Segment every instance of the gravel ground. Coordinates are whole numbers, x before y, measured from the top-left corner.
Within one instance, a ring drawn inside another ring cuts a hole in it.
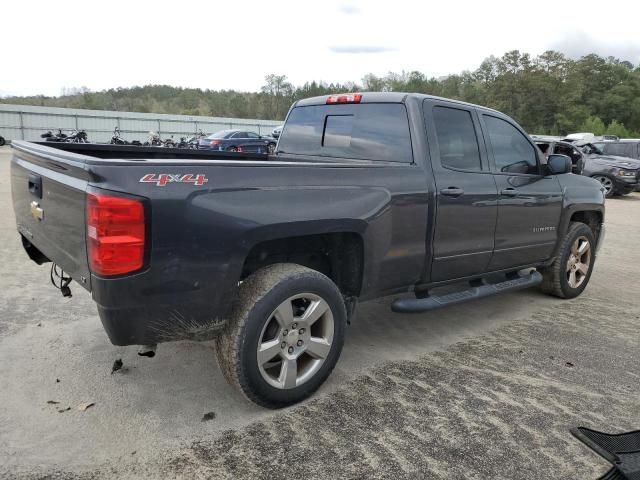
[[[390,298],[364,304],[349,331],[342,358],[328,382],[309,402],[273,413],[248,403],[225,383],[215,363],[212,344],[184,342],[161,345],[155,359],[139,358],[134,347],[112,347],[104,333],[89,294],[76,286],[73,299],[64,299],[49,284],[48,269],[29,262],[19,243],[11,210],[7,147],[0,150],[0,291],[0,478],[431,478],[594,479],[608,468],[605,462],[569,435],[569,428],[581,425],[613,432],[640,428],[639,361],[640,284],[634,280],[640,258],[640,193],[607,201],[608,234],[589,287],[583,296],[570,302],[553,299],[533,290],[507,294],[417,316],[393,315],[389,310]],[[111,375],[112,362],[121,357],[124,367]],[[77,407],[90,401],[96,404],[82,412]]]

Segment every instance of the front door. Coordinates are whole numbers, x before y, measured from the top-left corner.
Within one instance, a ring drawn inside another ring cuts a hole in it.
[[[556,243],[562,207],[562,192],[560,184],[556,176],[543,174],[537,149],[526,135],[518,128],[506,119],[487,114],[481,115],[489,152],[492,159],[492,166],[499,196],[498,207],[498,217],[495,235],[495,249],[489,266],[490,270],[499,270],[533,264],[550,258]]]
[[[497,189],[489,165],[484,144],[481,140],[480,129],[476,113],[473,109],[453,103],[425,100],[424,105],[425,120],[436,186],[436,216],[430,281],[435,282],[460,278],[482,273],[486,270],[494,248],[494,235],[497,218]]]

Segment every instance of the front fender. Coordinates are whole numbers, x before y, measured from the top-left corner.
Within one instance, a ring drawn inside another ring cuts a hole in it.
[[[599,223],[604,223],[605,204],[604,189],[598,181],[591,178],[579,175],[569,174],[564,175],[559,175],[558,179],[562,188],[563,198],[563,204],[561,217],[558,229],[558,236],[554,253],[554,257],[568,229],[572,218],[576,213],[583,212],[596,212],[599,216]]]

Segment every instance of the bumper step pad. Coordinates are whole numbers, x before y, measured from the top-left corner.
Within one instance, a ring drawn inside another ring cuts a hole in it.
[[[612,469],[602,476],[599,480],[640,480],[640,430],[627,433],[615,434],[608,434],[582,427],[570,430],[573,435],[613,465]]]

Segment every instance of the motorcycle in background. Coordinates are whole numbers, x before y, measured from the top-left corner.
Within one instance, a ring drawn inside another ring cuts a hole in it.
[[[179,148],[198,149],[199,139],[206,137],[206,135],[201,129],[193,135],[189,137],[181,137],[179,143],[178,141],[177,147]]]
[[[162,146],[162,141],[160,138],[159,134],[156,133],[150,130],[149,134],[148,141],[143,144],[145,146]]]
[[[166,139],[163,141],[162,142],[162,146],[168,148],[175,148],[177,145],[175,141],[173,139],[173,134],[171,137]]]
[[[110,144],[119,145],[126,145],[129,143],[121,137],[121,133],[119,127],[116,126],[114,129],[113,135],[110,141]]]
[[[137,140],[134,140],[130,142],[121,137],[121,132],[118,126],[116,126],[112,137],[109,144],[120,145],[125,145],[142,146],[141,142]]]
[[[47,131],[47,132],[40,135],[42,139],[43,138],[48,142],[65,142],[67,138],[67,135],[63,133],[61,129],[58,129],[58,133],[53,135],[52,131]]]
[[[40,135],[42,139],[43,138],[48,142],[55,142],[78,143],[89,143],[88,136],[85,130],[73,130],[70,135],[63,133],[61,129],[58,129],[58,134],[53,134],[50,130]]]
[[[73,143],[89,143],[88,136],[85,130],[79,130],[81,131],[74,130],[71,135],[67,136],[67,137],[64,142]]]

